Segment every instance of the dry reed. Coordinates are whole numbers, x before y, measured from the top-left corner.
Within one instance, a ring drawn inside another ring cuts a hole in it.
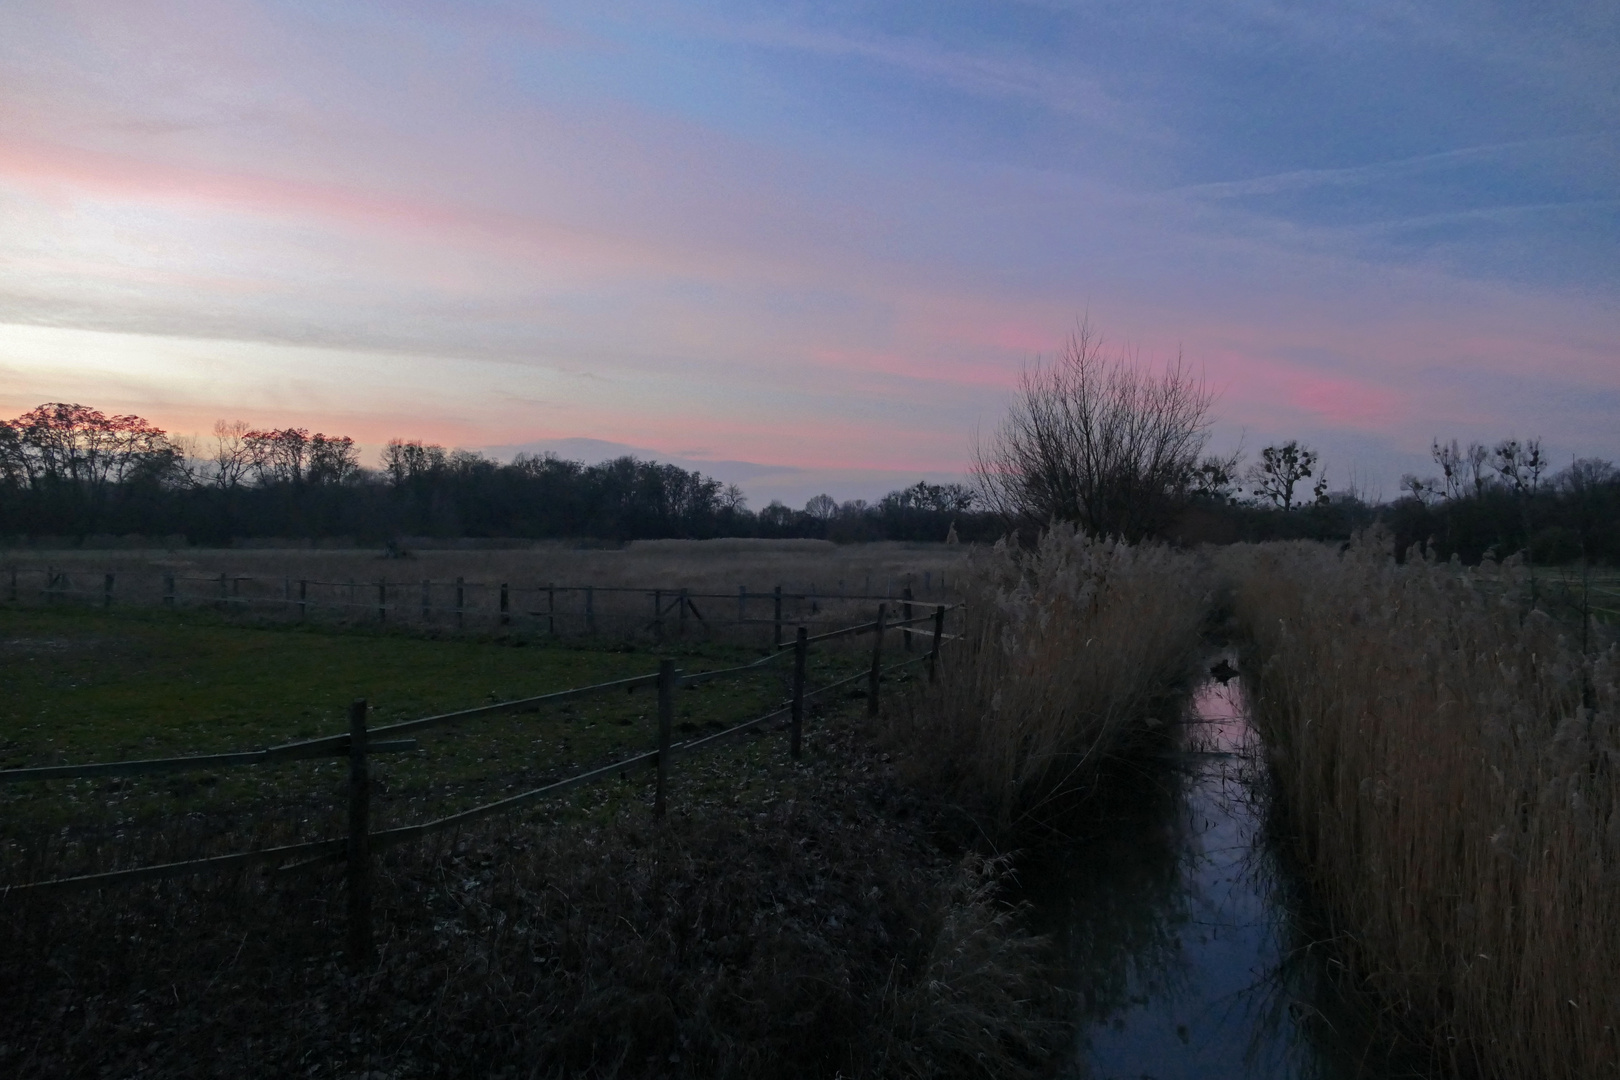
[[[1160,546],[1094,540],[1062,524],[1043,534],[1033,549],[1022,551],[1005,544],[976,552],[961,577],[966,607],[961,638],[951,643],[936,688],[896,721],[895,746],[903,748],[926,781],[956,795],[987,828],[1026,841],[1057,827],[1107,763],[1157,726],[1156,707],[1192,673],[1208,602],[1195,557]]]
[[[1283,810],[1312,884],[1354,970],[1387,1000],[1392,1015],[1427,1038],[1439,1063],[1459,1073],[1495,1077],[1600,1077],[1620,1072],[1620,759],[1620,650],[1585,655],[1554,620],[1525,604],[1524,569],[1512,564],[1472,569],[1414,559],[1399,566],[1388,557],[1388,536],[1371,536],[1339,554],[1311,545],[1272,545],[1229,552],[1239,617],[1257,654],[1246,667],[1258,724],[1270,749]]]

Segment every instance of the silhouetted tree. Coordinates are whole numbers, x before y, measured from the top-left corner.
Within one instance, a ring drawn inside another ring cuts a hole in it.
[[[1294,439],[1280,445],[1268,446],[1261,451],[1261,459],[1249,470],[1248,477],[1252,490],[1257,498],[1265,500],[1285,512],[1293,509],[1295,488],[1301,481],[1311,478],[1318,462],[1318,452],[1301,445]],[[1325,479],[1319,478],[1313,490],[1313,502],[1324,501],[1326,494]]]
[[[984,503],[1013,526],[1039,528],[1054,520],[1075,522],[1088,533],[1136,540],[1162,530],[1194,474],[1206,442],[1213,395],[1187,371],[1179,357],[1157,375],[1142,371],[1137,354],[1123,351],[1110,358],[1104,354],[1102,339],[1083,322],[1054,363],[1025,369],[1008,415],[990,441],[976,450],[973,474]]]

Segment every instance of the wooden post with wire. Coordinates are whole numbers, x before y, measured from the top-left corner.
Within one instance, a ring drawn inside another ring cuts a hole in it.
[[[358,971],[369,965],[372,956],[371,867],[369,827],[370,789],[367,755],[367,701],[358,698],[350,707],[348,836],[346,849],[347,865],[347,957],[352,970]]]
[[[806,670],[808,647],[808,629],[802,625],[797,628],[794,652],[794,662],[792,678],[792,702],[790,748],[790,755],[797,760],[801,755],[802,733],[804,714]]]
[[[878,607],[874,635],[874,642],[868,689],[868,715],[874,717],[878,715],[883,643],[886,619],[886,604],[880,603]]]
[[[913,629],[911,625],[913,614],[913,609],[912,605],[913,593],[911,586],[907,584],[903,591],[902,620],[905,627],[902,634],[903,649],[908,652],[913,651]]]
[[[509,589],[508,584],[503,582],[499,587],[499,625],[504,626],[510,625],[510,612]]]
[[[938,605],[935,610],[932,640],[928,664],[928,679],[931,684],[937,682],[937,670],[946,611],[945,605]]]
[[[658,678],[658,747],[654,809],[654,816],[660,818],[664,816],[666,808],[666,790],[668,778],[675,699],[675,692],[679,679],[673,659],[662,659],[660,663]]]

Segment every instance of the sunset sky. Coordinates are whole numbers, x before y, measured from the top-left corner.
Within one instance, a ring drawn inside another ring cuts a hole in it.
[[[177,433],[205,433],[220,418],[354,435],[374,451],[391,435],[507,452],[535,444],[611,452],[590,439],[713,467],[754,498],[857,497],[965,470],[975,432],[995,427],[1021,365],[1054,353],[1081,316],[1155,366],[1178,352],[1218,390],[1216,444],[1250,450],[1293,436],[1320,448],[1336,488],[1353,477],[1388,498],[1405,470],[1426,471],[1430,439],[1543,436],[1555,462],[1620,455],[1620,10],[1614,3],[1275,2],[717,3],[175,3],[6,0],[0,7],[0,416],[58,399],[140,414]]]

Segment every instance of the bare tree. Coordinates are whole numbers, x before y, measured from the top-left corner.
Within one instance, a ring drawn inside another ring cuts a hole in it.
[[[447,457],[445,449],[437,444],[425,444],[417,440],[406,441],[395,438],[390,440],[381,455],[382,468],[396,487],[416,477],[442,471],[446,468]],[[550,463],[558,460],[553,453],[535,458],[520,454],[514,464],[542,473]]]
[[[357,477],[360,471],[358,451],[351,436],[328,436],[317,432],[308,442],[308,464],[305,475],[306,481],[313,484],[323,484],[344,483]]]
[[[1261,451],[1261,460],[1251,467],[1248,476],[1254,496],[1268,501],[1286,512],[1294,507],[1295,489],[1298,483],[1313,476],[1319,457],[1316,451],[1301,445],[1294,439],[1280,445],[1268,446]],[[1313,490],[1313,497],[1318,503],[1326,500],[1325,478],[1319,478]]]
[[[1470,442],[1464,454],[1463,462],[1465,473],[1472,487],[1472,493],[1475,498],[1483,496],[1489,481],[1487,469],[1490,458],[1490,449],[1484,445],[1476,442]]]
[[[823,493],[811,498],[807,503],[804,509],[806,514],[822,522],[830,521],[837,514],[838,504],[830,495]]]
[[[1548,464],[1542,450],[1540,438],[1533,438],[1521,442],[1516,439],[1510,438],[1501,441],[1494,447],[1492,465],[1502,483],[1519,495],[1534,495],[1539,489],[1542,476]]]
[[[1432,444],[1431,455],[1441,470],[1441,479],[1443,486],[1443,495],[1448,501],[1463,496],[1468,460],[1455,438],[1447,444],[1442,444],[1436,438]]]
[[[1055,520],[1073,521],[1090,534],[1136,540],[1152,534],[1165,525],[1174,502],[1189,486],[1207,440],[1213,394],[1189,373],[1179,356],[1156,375],[1142,370],[1137,353],[1127,350],[1106,357],[1101,337],[1083,321],[1052,365],[1037,363],[1023,372],[1011,410],[989,443],[977,446],[972,472],[983,503],[1016,527],[1041,527]]]
[[[251,427],[243,420],[228,422],[222,419],[214,423],[215,451],[213,461],[215,484],[222,488],[232,488],[241,484],[252,464],[252,453],[245,439]]]
[[[46,403],[9,422],[5,445],[14,448],[16,461],[6,469],[25,473],[31,484],[65,484],[96,491],[139,477],[166,479],[179,455],[164,431],[136,415],[111,415],[77,403]]]

